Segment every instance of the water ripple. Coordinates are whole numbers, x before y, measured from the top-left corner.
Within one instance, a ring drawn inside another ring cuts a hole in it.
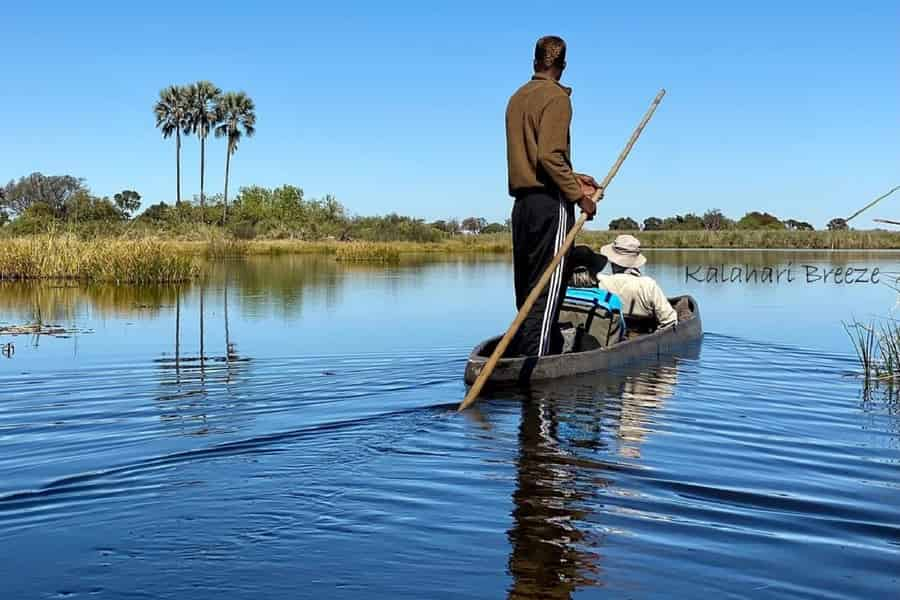
[[[504,587],[511,598],[567,597],[578,592],[613,596],[878,597],[895,588],[900,540],[900,487],[895,476],[900,454],[896,403],[863,398],[855,381],[841,376],[849,364],[848,356],[708,334],[701,351],[612,372],[535,386],[530,392],[498,391],[461,416],[453,411],[464,391],[461,378],[467,348],[439,348],[406,357],[378,353],[262,358],[246,361],[123,363],[67,371],[0,373],[0,537],[10,541],[0,553],[6,572],[38,562],[43,531],[61,531],[69,566],[46,581],[68,583],[47,587],[42,579],[15,583],[10,593],[102,597],[146,594],[153,597],[251,597],[263,573],[273,596],[355,597],[375,586],[384,597],[493,597]]]

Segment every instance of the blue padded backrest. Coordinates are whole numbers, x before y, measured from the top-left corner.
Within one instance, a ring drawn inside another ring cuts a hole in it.
[[[615,312],[622,313],[622,304],[620,298],[616,295],[608,291],[598,288],[581,288],[567,287],[565,298],[578,302],[582,302],[590,304],[596,307],[604,308],[609,312]]]

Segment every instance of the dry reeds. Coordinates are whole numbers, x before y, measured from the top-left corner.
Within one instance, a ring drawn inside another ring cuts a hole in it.
[[[352,242],[338,245],[335,256],[336,260],[348,262],[366,262],[389,263],[394,264],[400,262],[400,252],[392,243],[360,242]]]
[[[224,258],[246,256],[249,252],[249,242],[229,237],[217,231],[210,235],[206,242],[204,254],[207,258]]]
[[[36,236],[3,240],[0,255],[0,280],[55,279],[73,279],[87,281],[106,281],[120,283],[160,283],[184,281],[193,278],[199,269],[190,257],[170,252],[165,246],[150,238],[141,240],[102,239],[88,241],[82,241],[70,235],[47,234]]]

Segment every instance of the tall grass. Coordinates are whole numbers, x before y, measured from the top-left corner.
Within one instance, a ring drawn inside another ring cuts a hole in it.
[[[211,257],[255,255],[302,254],[336,255],[342,247],[368,243],[391,248],[402,254],[510,254],[512,249],[511,236],[507,233],[447,237],[434,242],[394,241],[364,242],[344,242],[333,239],[311,240],[289,239],[270,239],[238,240],[225,233],[221,228],[210,226],[199,226],[188,235],[173,237],[158,236],[148,231],[133,230],[118,238],[94,238],[88,241],[105,243],[106,239],[140,241],[149,239],[172,253]],[[836,249],[849,250],[878,249],[900,249],[900,232],[876,231],[799,231],[777,230],[727,230],[723,231],[648,231],[634,232],[640,239],[644,248],[769,249]],[[612,241],[621,231],[583,231],[575,242],[597,248]],[[0,244],[27,238],[0,238]],[[341,250],[344,255],[354,255],[356,250]]]
[[[638,236],[644,248],[775,249],[835,249],[848,250],[877,249],[900,249],[900,232],[876,231],[840,231],[728,230],[724,231],[651,231],[631,232]],[[389,245],[399,253],[496,254],[512,253],[512,240],[508,232],[467,236],[459,235],[432,242],[391,241],[367,243]],[[334,255],[344,246],[368,242],[343,242],[335,240],[256,240],[247,243],[247,254],[308,254],[312,253]],[[575,243],[599,247],[614,240],[621,231],[582,231]]]
[[[127,237],[104,237],[81,241],[75,235],[55,233],[23,237],[0,237],[0,279],[69,279],[148,283],[184,281],[198,274],[199,268],[193,257],[217,258],[248,255],[319,254],[350,262],[395,263],[403,256],[435,254],[482,255],[509,255],[512,249],[511,235],[505,233],[449,237],[437,242],[390,241],[386,242],[343,242],[332,239],[316,241],[300,240],[237,240],[215,227],[201,226],[188,238],[163,238],[131,231]],[[773,231],[730,230],[726,231],[660,231],[638,232],[644,248],[712,248],[881,249],[900,248],[900,232],[826,231]],[[598,248],[614,239],[619,231],[587,231],[580,234],[577,242]]]
[[[888,321],[881,324],[881,334],[879,340],[879,346],[882,362],[882,371],[893,379],[900,379],[900,323],[893,321]]]
[[[390,243],[362,242],[352,242],[339,245],[336,251],[335,257],[338,261],[359,262],[398,263],[400,259],[400,251]]]
[[[222,231],[214,230],[208,237],[204,251],[204,255],[209,258],[221,258],[245,256],[249,251],[249,242],[226,236]]]
[[[157,241],[149,238],[140,240],[103,239],[84,241],[70,235],[48,234],[0,241],[0,280],[53,279],[73,279],[87,281],[105,281],[121,283],[159,283],[184,281],[193,278],[198,272],[198,267],[190,257],[172,252]]]
[[[900,382],[900,322],[886,319],[880,322],[872,322],[868,324],[861,323],[855,320],[849,323],[843,322],[845,330],[850,338],[857,356],[858,361],[862,370],[862,374],[866,381],[879,381]]]

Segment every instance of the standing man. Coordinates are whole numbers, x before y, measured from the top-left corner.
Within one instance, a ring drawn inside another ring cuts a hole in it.
[[[511,220],[514,262],[514,273],[517,308],[521,308],[529,294],[561,247],[568,232],[574,225],[574,205],[578,204],[591,218],[597,209],[591,197],[599,186],[592,176],[574,173],[570,158],[571,89],[558,83],[566,66],[566,44],[558,36],[546,36],[538,40],[535,50],[533,77],[510,98],[506,113],[506,126],[509,192],[515,199]],[[511,355],[540,356],[561,352],[562,338],[557,322],[568,276],[568,261],[564,257],[555,270],[549,284],[527,315],[510,347]]]

